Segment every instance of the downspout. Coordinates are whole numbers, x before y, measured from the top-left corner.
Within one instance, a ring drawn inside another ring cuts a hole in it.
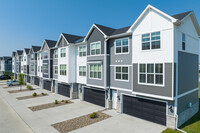
[[[107,40],[110,38],[106,37],[104,41],[104,89],[106,90],[106,101],[109,97],[109,95],[107,93],[108,92],[107,87]],[[109,106],[108,107],[109,109]]]

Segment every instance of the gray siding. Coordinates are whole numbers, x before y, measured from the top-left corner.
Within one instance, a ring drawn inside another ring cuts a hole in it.
[[[49,78],[49,74],[50,72],[48,68],[48,74],[44,73],[44,69],[43,72],[43,77],[45,78]],[[45,63],[46,64],[47,62],[48,66],[49,69],[49,60],[43,60],[43,65]]]
[[[53,77],[54,79],[58,79],[58,75],[55,75],[54,72],[54,66],[58,65],[58,59],[56,59],[54,58],[54,54],[53,55],[53,65],[52,66],[53,70],[52,68]],[[54,53],[54,49],[52,52],[53,53]]]
[[[87,55],[90,55],[90,43],[100,41],[101,43],[101,54],[105,53],[104,52],[104,40],[105,40],[103,35],[100,31],[95,28],[94,28],[92,32],[91,31],[90,35],[87,40]]]
[[[136,92],[144,93],[149,94],[157,95],[161,96],[172,97],[172,63],[165,63],[165,68],[164,66],[165,70],[164,71],[165,75],[164,80],[165,78],[165,86],[163,87],[156,86],[144,85],[138,84],[138,64],[133,64],[133,91]]]
[[[178,111],[177,109],[178,113],[179,114],[187,109],[188,109],[188,105],[187,107],[188,103],[192,102],[190,103],[194,104],[197,103],[199,99],[198,98],[198,90],[194,92],[184,96],[178,99]]]
[[[179,95],[185,92],[189,91],[193,89],[198,88],[198,55],[182,52],[179,51],[178,54],[178,93]]]
[[[91,56],[91,57],[87,57],[87,84],[95,85],[104,87],[104,68],[103,66],[104,62],[103,64],[104,58],[103,56],[93,56],[95,57]],[[102,63],[102,76],[101,74],[102,78],[101,80],[99,79],[90,79],[89,76],[89,65],[94,63],[89,63],[91,62],[95,62],[96,61],[101,61]]]
[[[58,44],[59,49],[61,47],[67,46],[67,43],[63,37],[62,37],[59,43]]]

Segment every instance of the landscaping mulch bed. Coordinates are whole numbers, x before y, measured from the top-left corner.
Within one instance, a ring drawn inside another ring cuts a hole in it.
[[[41,95],[34,96],[30,95],[28,96],[18,97],[15,99],[22,100],[33,98],[37,98],[40,97],[47,96],[47,94],[45,95],[39,94]]]
[[[68,103],[62,102],[57,103],[59,104],[51,103],[45,104],[34,106],[28,108],[33,111],[37,111],[50,108],[56,107],[69,104],[74,103],[68,100]]]
[[[84,127],[92,124],[106,119],[111,117],[111,116],[104,113],[101,112],[103,111],[99,111],[98,113],[97,111],[97,118],[91,119],[89,116],[90,114],[79,117],[73,119],[58,123],[51,125],[52,126],[61,133],[65,133],[68,132]]]
[[[12,93],[16,93],[29,91],[33,91],[34,89],[33,90],[27,89],[24,89],[20,90],[12,90],[7,92]]]

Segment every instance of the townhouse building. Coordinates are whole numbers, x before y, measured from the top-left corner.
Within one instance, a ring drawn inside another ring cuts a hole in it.
[[[4,70],[7,74],[8,76],[11,71],[12,73],[12,57],[6,56],[2,56],[4,57],[0,57],[0,75],[3,75]]]
[[[29,76],[27,76],[27,82],[31,83],[32,84],[37,84],[34,82],[38,82],[38,79],[37,72],[38,71],[37,68],[38,70],[37,66],[38,68],[37,63],[37,56],[38,56],[37,52],[40,51],[41,47],[42,46],[31,46],[29,53]]]
[[[148,5],[145,9],[131,26],[115,29],[97,24],[93,24],[85,37],[62,33],[57,41],[44,40],[42,47],[36,46],[32,46],[29,52],[29,77],[28,81],[50,91],[72,98],[76,98],[111,109],[115,109],[118,113],[123,113],[173,128],[177,128],[199,111],[198,88],[198,71],[199,45],[200,29],[193,11],[186,12],[174,15],[169,15],[150,5]],[[17,65],[19,52],[12,54],[14,68],[13,72],[17,73],[18,68]]]
[[[28,56],[30,49],[26,48],[25,47],[22,54],[21,63],[21,73],[24,74],[24,81],[27,82],[26,79],[27,81],[27,77],[29,74],[29,56]]]

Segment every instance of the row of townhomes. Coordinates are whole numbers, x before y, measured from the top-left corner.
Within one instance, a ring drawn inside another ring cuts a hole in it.
[[[40,46],[34,46],[13,52],[12,57],[13,72],[16,79],[19,73],[25,74],[25,81],[32,84],[37,85],[44,89],[69,97],[73,99],[78,99],[102,106],[109,109],[115,109],[118,113],[123,113],[160,124],[164,125],[171,128],[177,128],[199,111],[198,102],[198,61],[200,28],[193,11],[173,15],[169,15],[150,5],[149,4],[146,8],[132,25],[124,28],[116,29],[97,24],[93,24],[86,36],[81,36],[62,33],[57,41],[51,40],[44,40]]]
[[[6,56],[2,56],[4,57],[0,57],[0,75],[3,75],[4,71],[5,73],[6,71],[7,75],[12,72],[12,57]]]

